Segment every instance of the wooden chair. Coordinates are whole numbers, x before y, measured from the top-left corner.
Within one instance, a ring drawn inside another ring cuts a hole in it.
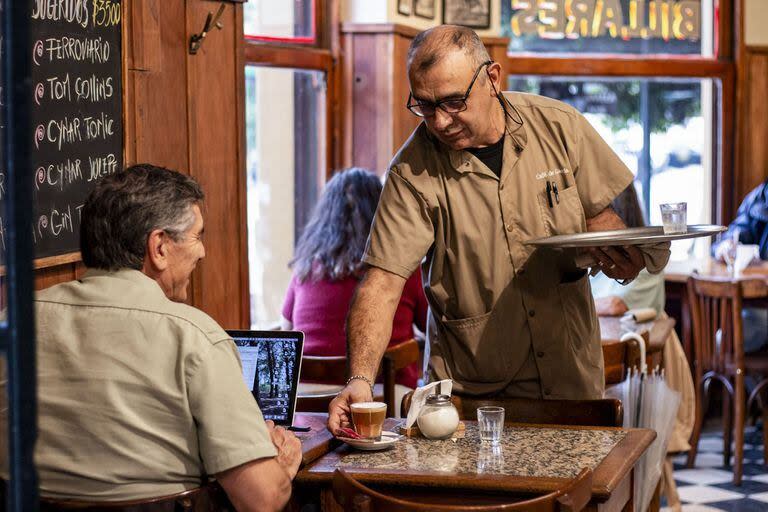
[[[405,500],[385,495],[361,484],[341,469],[335,470],[333,480],[333,492],[336,500],[345,512],[496,512],[524,511],[529,512],[580,512],[591,500],[592,471],[585,468],[578,475],[561,489],[548,494],[527,500],[506,504],[478,505],[458,505],[432,504]]]
[[[77,510],[87,512],[235,512],[224,491],[217,482],[211,482],[203,486],[176,494],[167,496],[139,500],[121,501],[87,501],[63,499],[57,499],[41,497],[39,512],[57,512]],[[3,481],[0,510],[5,511],[6,501],[6,485]]]
[[[584,426],[594,426],[621,427],[623,420],[623,407],[620,400],[612,399],[578,400],[542,400],[518,398],[478,398],[453,395],[452,400],[458,411],[461,419],[468,420],[476,420],[476,411],[479,406],[500,406],[505,408],[505,422],[514,423],[549,424]],[[412,397],[412,393],[408,393],[404,398],[402,404],[402,417],[406,416]]]
[[[387,412],[388,416],[394,416],[396,410],[395,397],[395,379],[397,371],[414,363],[420,362],[421,355],[418,343],[415,338],[386,349],[379,372],[383,377],[383,387],[377,384],[374,389],[374,398],[385,402],[388,408]],[[300,382],[322,382],[335,383],[343,387],[347,373],[347,356],[303,356]],[[297,410],[307,412],[327,412],[330,403],[341,387],[326,392],[309,395],[299,395],[297,403]]]
[[[717,380],[723,389],[724,466],[730,463],[732,433],[735,429],[734,485],[740,485],[743,472],[743,452],[746,402],[744,377],[746,373],[762,376],[768,375],[768,358],[764,355],[745,355],[743,347],[742,316],[743,282],[738,280],[700,278],[693,276],[687,280],[687,291],[691,317],[693,340],[694,383],[696,395],[696,416],[687,463],[689,468],[694,466],[711,383]],[[767,384],[763,377],[752,395],[752,400]],[[764,449],[768,458],[768,444]]]

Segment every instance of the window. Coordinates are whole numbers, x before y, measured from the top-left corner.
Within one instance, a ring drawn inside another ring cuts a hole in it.
[[[315,13],[316,2],[312,1],[298,0],[252,0],[244,6],[244,31],[247,38],[255,40],[305,44],[316,44]]]
[[[502,34],[510,39],[506,69],[515,72],[508,76],[508,88],[548,96],[570,104],[582,112],[635,175],[635,186],[649,224],[660,224],[659,203],[687,201],[689,223],[719,222],[725,205],[722,200],[722,164],[730,155],[730,137],[725,136],[726,128],[733,123],[724,114],[731,111],[733,65],[726,48],[718,42],[729,40],[729,31],[716,25],[723,8],[715,0],[502,0]],[[672,243],[672,258],[679,260],[707,256],[710,240],[702,238]]]
[[[281,291],[286,289],[291,274],[287,264],[293,256],[294,244],[314,205],[326,174],[324,152],[326,145],[325,123],[326,81],[324,73],[316,71],[246,66],[247,215],[252,323],[263,327],[278,319],[283,297]]]
[[[330,142],[333,118],[330,112],[335,75],[331,50],[323,45],[331,28],[321,24],[327,5],[321,0],[251,0],[244,7],[245,59],[245,106],[247,213],[251,325],[255,328],[272,327],[279,322],[283,299],[291,277],[290,263],[296,241],[306,223],[331,168],[332,146]]]

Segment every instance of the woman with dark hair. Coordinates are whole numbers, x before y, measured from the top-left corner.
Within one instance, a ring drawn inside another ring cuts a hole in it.
[[[293,274],[283,306],[281,328],[296,329],[305,332],[305,354],[317,356],[337,356],[346,354],[345,320],[354,292],[361,277],[364,266],[361,259],[382,188],[379,178],[372,172],[357,167],[338,172],[329,180],[297,245],[291,265]],[[416,271],[406,283],[394,318],[390,346],[414,338],[413,324],[424,332],[428,307],[421,283],[420,271]],[[398,372],[396,382],[414,388],[420,369],[415,364]]]

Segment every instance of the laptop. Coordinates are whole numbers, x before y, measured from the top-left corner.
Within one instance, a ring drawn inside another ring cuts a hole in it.
[[[265,420],[272,420],[275,424],[290,427],[294,418],[304,341],[304,333],[299,331],[273,331],[227,330],[228,334],[233,338],[241,359],[244,382],[251,389]]]

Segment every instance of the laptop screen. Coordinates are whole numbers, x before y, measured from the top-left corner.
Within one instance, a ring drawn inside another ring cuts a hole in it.
[[[300,331],[254,331],[228,330],[227,333],[233,338],[241,359],[244,381],[251,390],[261,410],[265,420],[271,420],[280,425],[291,426],[295,410],[297,389],[300,375],[304,336]]]

